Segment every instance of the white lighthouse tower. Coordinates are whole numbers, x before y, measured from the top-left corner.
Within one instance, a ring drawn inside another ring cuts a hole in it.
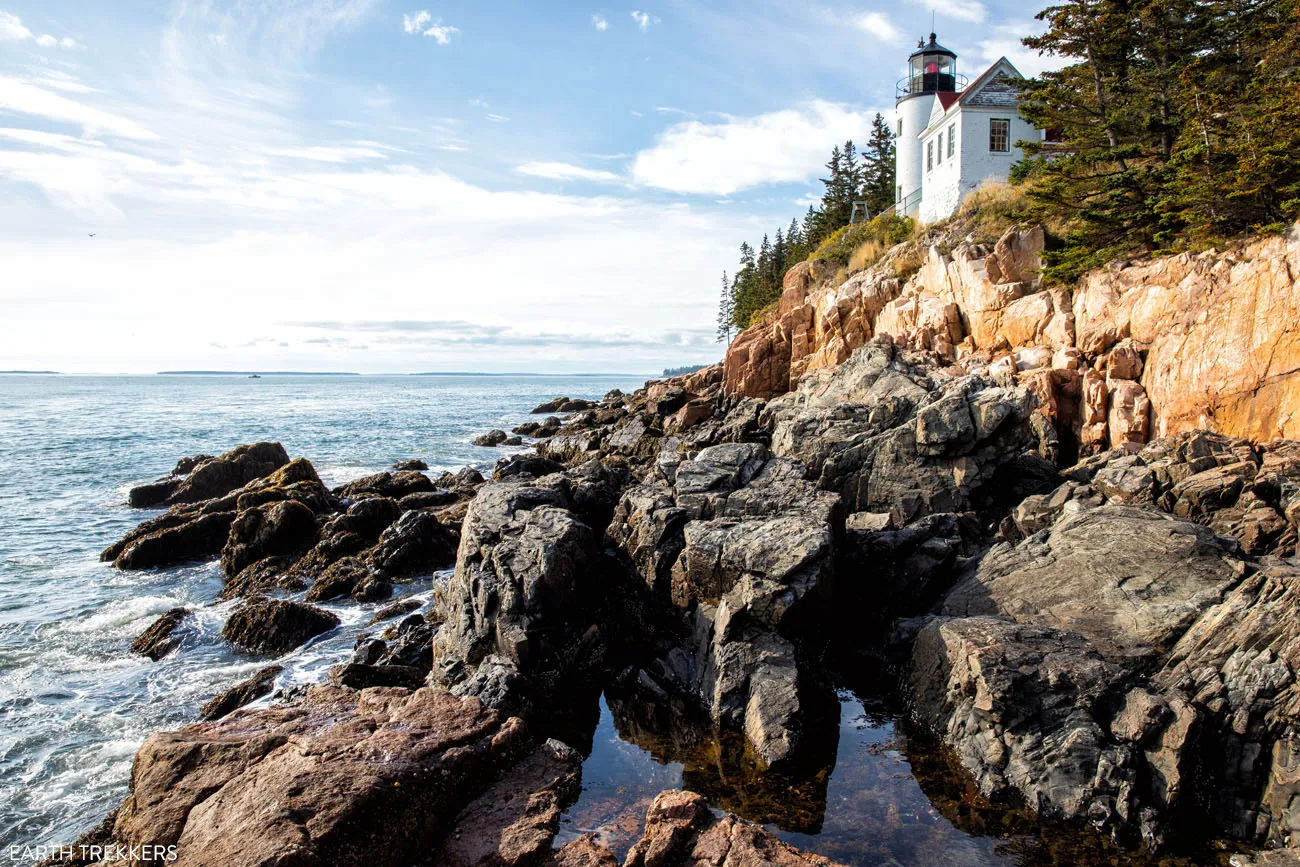
[[[898,82],[896,108],[896,191],[895,214],[915,216],[922,200],[923,168],[922,143],[919,136],[928,124],[935,100],[945,93],[947,101],[966,86],[966,79],[956,73],[957,54],[937,43],[935,34],[931,32],[928,43],[922,42],[909,58],[909,75]]]

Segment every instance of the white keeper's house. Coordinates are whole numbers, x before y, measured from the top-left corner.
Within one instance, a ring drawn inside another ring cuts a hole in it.
[[[957,54],[937,43],[934,32],[927,43],[923,41],[909,59],[909,75],[898,83],[896,110],[896,213],[917,217],[926,224],[952,215],[966,196],[986,180],[1007,180],[1013,164],[1024,156],[1016,141],[1042,139],[1044,134],[1022,118],[1018,110],[1017,92],[1023,77],[1004,56],[971,82],[957,72]]]

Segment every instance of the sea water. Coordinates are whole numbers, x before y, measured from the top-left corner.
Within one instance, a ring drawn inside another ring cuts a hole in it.
[[[491,428],[509,429],[527,418],[531,407],[556,396],[597,398],[613,387],[631,392],[645,377],[207,376],[88,377],[0,376],[0,849],[66,844],[98,824],[126,793],[132,756],[149,733],[195,721],[200,704],[265,666],[268,661],[233,652],[219,634],[234,603],[216,601],[223,579],[215,562],[125,573],[99,561],[100,551],[157,510],[132,510],[125,505],[129,487],[167,474],[181,456],[218,453],[248,441],[279,440],[293,457],[307,457],[330,486],[418,457],[434,472],[490,464],[513,450],[473,447],[471,438]],[[683,746],[685,732],[647,730],[628,705],[600,698],[584,738],[583,792],[565,813],[558,843],[592,832],[621,854],[640,834],[646,807],[660,790],[683,786],[705,793],[715,805],[764,825],[787,842],[847,864],[960,867],[1153,863],[1086,833],[1039,825],[1024,810],[987,804],[944,750],[910,728],[879,694],[846,688],[839,691],[839,723],[828,726],[825,762],[813,774],[791,780],[750,776],[732,760],[740,747]],[[380,604],[326,603],[343,625],[281,658],[276,692],[323,680],[329,666],[345,659]],[[160,614],[179,605],[193,609],[197,622],[179,649],[157,663],[129,653],[129,643]],[[433,574],[397,588],[396,597],[427,600],[446,575]],[[1164,865],[1211,862],[1198,858],[1163,860]]]

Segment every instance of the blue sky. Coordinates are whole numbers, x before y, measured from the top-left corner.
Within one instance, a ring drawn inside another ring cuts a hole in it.
[[[135,373],[177,367],[407,371],[438,369],[643,372],[720,357],[712,330],[719,271],[733,266],[736,246],[800,215],[820,189],[815,179],[832,144],[865,137],[874,111],[888,112],[909,51],[930,28],[931,8],[907,2],[670,2],[609,6],[570,2],[443,2],[383,0],[177,0],[173,2],[0,1],[0,367]],[[1036,23],[1021,4],[1002,0],[934,0],[936,29],[971,77],[1004,53],[1030,75],[1044,62],[1018,45]]]

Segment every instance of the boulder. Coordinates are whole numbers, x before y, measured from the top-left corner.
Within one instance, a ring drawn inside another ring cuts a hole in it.
[[[294,459],[273,471],[221,496],[198,503],[181,503],[173,506],[165,513],[142,523],[104,551],[100,558],[124,569],[140,569],[172,565],[186,561],[207,559],[219,555],[227,544],[231,526],[240,514],[275,503],[291,501],[306,507],[313,514],[322,514],[334,510],[337,501],[320,482],[311,464],[304,459]]]
[[[340,621],[336,615],[313,606],[291,601],[253,597],[233,611],[222,630],[223,637],[238,649],[254,654],[276,656],[289,652],[317,635],[330,631],[339,625]]]
[[[493,480],[499,481],[522,475],[526,475],[538,478],[558,472],[564,469],[562,465],[541,455],[525,453],[504,458],[497,462],[493,471]]]
[[[702,864],[767,865],[831,867],[834,863],[822,857],[802,852],[780,841],[767,830],[730,814],[714,815],[705,797],[689,791],[670,790],[657,795],[647,812],[644,837],[631,848],[623,867],[683,867]]]
[[[572,413],[586,411],[596,408],[598,404],[592,401],[584,399],[575,399],[567,397],[559,397],[541,404],[532,410],[532,414]]]
[[[834,541],[844,525],[837,495],[820,491],[805,479],[802,466],[785,458],[771,458],[760,444],[723,444],[703,449],[693,460],[677,463],[672,487],[661,481],[626,490],[607,532],[607,539],[619,547],[637,586],[692,638],[644,668],[644,677],[659,690],[696,701],[716,723],[743,732],[758,761],[767,766],[792,762],[803,748],[810,710],[805,704],[808,676],[801,666],[800,644],[820,642],[834,573]]]
[[[473,445],[484,447],[495,447],[504,443],[508,438],[506,431],[495,429],[483,434],[475,437],[471,441]]]
[[[921,630],[914,644],[909,682],[912,700],[919,720],[941,734],[987,798],[1017,792],[1033,810],[1046,817],[1090,822],[1101,827],[1137,832],[1159,839],[1152,816],[1143,813],[1143,761],[1138,745],[1113,736],[1104,726],[1113,698],[1111,692],[1123,678],[1123,668],[1097,654],[1091,642],[1080,634],[1044,626],[1016,624],[989,616],[933,620]],[[1173,744],[1172,767],[1180,766],[1185,739]],[[1151,727],[1163,729],[1169,723],[1159,714]],[[1154,733],[1143,729],[1135,737],[1145,739]]]
[[[380,576],[389,581],[407,579],[450,567],[454,563],[458,541],[455,533],[444,526],[432,512],[426,510],[406,511],[381,534],[376,544],[366,555],[365,562]]]
[[[435,486],[432,480],[421,472],[408,470],[395,472],[382,472],[360,478],[335,489],[333,494],[344,499],[353,499],[363,495],[381,496],[399,500],[406,495],[434,490]]]
[[[359,690],[374,687],[396,687],[415,689],[422,685],[427,671],[416,667],[387,664],[367,664],[354,662],[331,666],[328,677],[330,683],[336,686]]]
[[[1272,845],[1300,845],[1295,829],[1300,826],[1300,778],[1294,745],[1300,737],[1300,569],[1289,563],[1270,558],[1259,572],[1247,578],[1220,603],[1207,611],[1176,643],[1160,671],[1151,678],[1157,688],[1187,695],[1205,719],[1199,745],[1199,773],[1206,779],[1202,796],[1207,812],[1223,834]]]
[[[423,608],[426,603],[419,599],[402,599],[389,604],[379,609],[368,622],[370,626],[381,622],[410,614]]]
[[[394,463],[392,469],[399,471],[427,471],[429,468],[425,461],[417,459],[409,459]]]
[[[175,633],[182,624],[192,613],[188,608],[176,607],[164,613],[133,641],[130,648],[131,652],[146,656],[155,661],[160,659],[179,646],[182,637]]]
[[[230,527],[229,537],[221,553],[222,569],[228,577],[233,577],[250,564],[267,557],[292,555],[304,553],[317,541],[319,533],[315,516],[310,508],[294,500],[282,500],[242,511]]]
[[[132,506],[170,505],[199,502],[223,496],[257,479],[267,476],[289,462],[289,456],[279,443],[261,442],[240,446],[215,458],[203,456],[181,460],[171,478],[132,490],[129,497]]]
[[[283,666],[273,665],[261,669],[249,678],[231,687],[201,706],[199,716],[201,720],[210,721],[219,719],[271,692],[276,676],[283,670]]]
[[[489,703],[522,708],[523,693],[552,697],[600,654],[594,600],[598,595],[596,560],[598,542],[613,511],[623,476],[595,464],[536,480],[522,476],[484,486],[471,504],[463,523],[455,570],[439,604],[438,615],[445,623],[434,639],[435,679],[461,694],[479,695]]]
[[[771,430],[772,452],[801,462],[822,489],[839,493],[847,511],[889,512],[897,526],[929,513],[1008,509],[1020,497],[1053,489],[1059,482],[1052,468],[1032,454],[1044,446],[1051,428],[1034,410],[1036,398],[1026,389],[1002,387],[978,375],[947,379],[921,365],[914,365],[888,345],[872,342],[832,371],[820,370],[804,378],[795,392],[769,402],[762,417]]]
[[[511,769],[509,773],[467,805],[456,819],[435,861],[447,867],[479,867],[483,865],[533,865],[546,863],[551,857],[552,842],[558,832],[563,808],[576,800],[580,792],[582,756],[562,742],[553,739],[545,742]]]
[[[984,557],[975,573],[955,586],[942,602],[942,614],[959,617],[989,615],[1020,623],[1068,630],[1085,635],[1105,658],[1119,660],[1158,655],[1167,650],[1203,611],[1218,602],[1243,576],[1245,569],[1228,544],[1206,528],[1152,510],[1131,506],[1107,505],[1095,508],[1066,509],[1051,529],[1015,545],[999,542]]]
[[[274,556],[255,561],[243,569],[233,577],[226,578],[219,597],[226,600],[252,596],[265,595],[279,589],[294,591],[303,588],[304,582],[294,570],[299,561],[295,556]]]
[[[392,591],[392,584],[374,571],[360,558],[348,556],[330,564],[311,585],[305,597],[306,602],[320,602],[343,597],[350,597],[358,601],[372,601],[389,597]]]
[[[218,555],[226,544],[230,529],[236,518],[234,510],[198,515],[181,523],[138,534],[134,533],[117,545],[105,551],[103,557],[111,560],[119,569],[136,570],[169,566],[184,562],[208,559]]]
[[[389,497],[377,496],[363,499],[353,503],[339,521],[337,526],[331,527],[336,531],[342,529],[369,540],[377,540],[386,529],[397,520],[403,509],[396,501]],[[407,496],[427,496],[428,492]]]
[[[514,804],[497,797],[465,842],[496,839],[506,852],[516,841],[524,852],[545,853],[546,812],[526,808],[554,794],[558,804],[569,791],[553,782],[568,766],[574,775],[578,767],[567,747],[534,744],[520,721],[435,690],[368,689],[360,691],[313,686],[297,704],[253,711],[150,736],[133,762],[130,793],[112,818],[111,837],[117,845],[176,845],[179,862],[188,865],[355,865],[403,867],[418,862],[451,838],[469,804],[501,780],[500,791],[517,793]]]

